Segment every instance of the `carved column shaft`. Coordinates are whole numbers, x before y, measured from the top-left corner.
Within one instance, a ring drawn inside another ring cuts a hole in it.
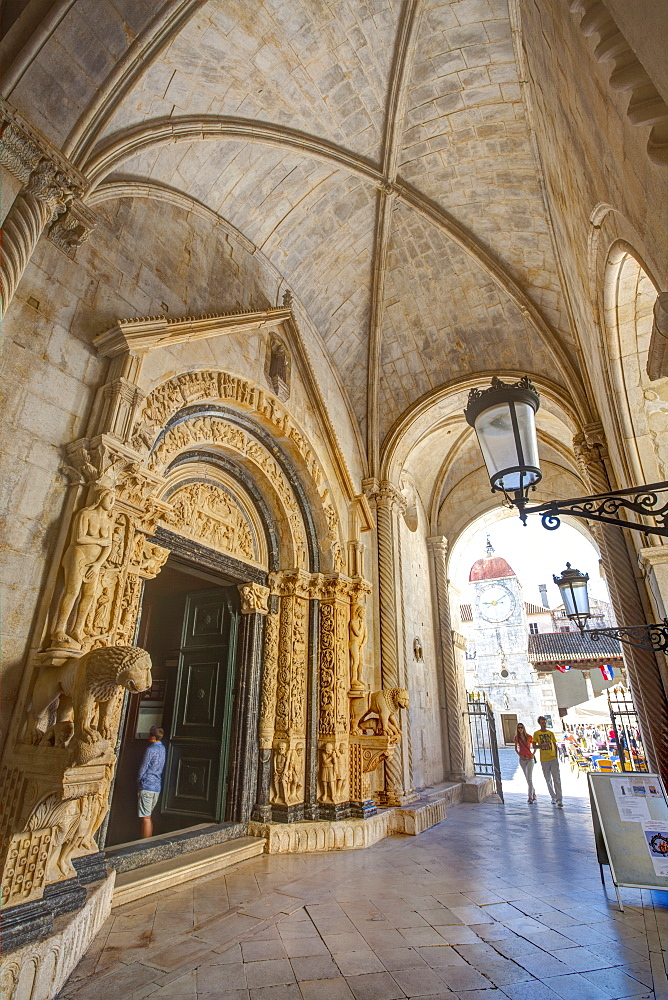
[[[258,723],[260,695],[260,675],[262,660],[262,643],[269,588],[254,584],[238,586],[241,596],[241,620],[239,657],[240,671],[235,698],[235,714],[232,744],[236,749],[236,765],[233,770],[227,808],[229,819],[244,822],[250,819],[257,782],[258,764]]]
[[[271,584],[280,594],[275,726],[273,745],[273,770],[271,795],[272,815],[281,820],[302,819],[305,781],[306,724],[307,704],[309,574],[298,571],[288,573],[274,574]]]
[[[401,623],[399,564],[399,536],[397,520],[403,501],[401,495],[391,483],[383,482],[375,493],[378,563],[382,688],[405,688],[402,668],[403,650],[399,645],[403,635]],[[385,764],[387,804],[400,804],[404,795],[410,788],[410,761],[402,759],[404,754],[407,759],[408,749],[403,749],[401,754],[396,754]],[[405,735],[408,728],[407,724],[404,728]]]
[[[320,775],[319,800],[330,805],[346,801],[348,796],[348,757],[350,666],[349,639],[349,627],[351,610],[348,580],[332,579],[325,582],[320,601],[319,660],[319,696],[318,741],[320,760]]]
[[[668,780],[668,702],[656,655],[650,651],[625,645],[624,652],[629,671],[629,677],[640,720],[650,766],[661,770],[664,780]],[[608,586],[617,622],[620,626],[640,624],[647,620],[633,565],[622,529],[612,526],[602,525],[598,533]],[[574,438],[574,446],[579,465],[592,493],[603,493],[612,489],[604,460],[606,451],[601,429],[595,426]]]
[[[447,769],[451,780],[464,780],[466,773],[464,724],[465,698],[464,679],[457,665],[453,642],[446,566],[447,540],[442,536],[431,536],[427,541],[430,553],[435,593],[439,643],[444,693],[445,716],[447,737],[444,733],[447,753]]]

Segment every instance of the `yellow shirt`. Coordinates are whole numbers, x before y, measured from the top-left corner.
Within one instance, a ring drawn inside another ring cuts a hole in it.
[[[540,750],[540,763],[554,760],[557,755],[557,748],[556,739],[553,732],[547,729],[543,731],[539,729],[533,735],[534,747]]]

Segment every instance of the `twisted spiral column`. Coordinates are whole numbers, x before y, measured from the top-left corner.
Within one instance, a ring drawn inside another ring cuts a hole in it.
[[[465,744],[463,736],[463,715],[465,708],[465,693],[462,672],[458,669],[453,642],[446,566],[447,540],[444,536],[432,536],[427,538],[427,544],[429,548],[436,600],[439,646],[444,690],[448,756],[447,769],[452,780],[464,780],[466,775]]]
[[[382,684],[384,688],[403,687],[399,641],[400,634],[400,609],[397,592],[397,576],[399,569],[397,548],[398,544],[396,518],[404,499],[397,489],[389,482],[378,483],[372,494],[376,509],[376,531],[377,535]],[[404,775],[403,761],[399,753],[395,753],[394,757],[385,763],[386,793],[388,804],[400,804],[407,790]],[[410,774],[408,784],[410,789]]]
[[[660,771],[665,781],[668,780],[668,703],[656,655],[651,651],[624,645],[624,653],[633,694],[641,725],[649,766]],[[602,524],[598,532],[606,577],[617,622],[620,626],[642,624],[647,618],[626,540],[622,529]],[[593,425],[574,438],[574,450],[582,473],[593,494],[608,492],[612,488],[605,463],[607,451],[601,425]]]
[[[75,196],[81,192],[83,179],[74,171],[68,172],[68,164],[54,150],[52,157],[35,137],[16,122],[4,104],[0,104],[0,163],[23,184],[3,224],[0,263],[0,315],[4,316],[39,239],[48,223],[56,220],[66,209]]]

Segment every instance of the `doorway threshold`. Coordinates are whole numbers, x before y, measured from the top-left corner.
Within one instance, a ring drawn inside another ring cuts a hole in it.
[[[105,848],[106,863],[119,874],[141,868],[218,845],[247,836],[248,830],[248,823],[228,822],[220,824],[203,823],[180,830]]]
[[[221,870],[262,854],[267,846],[263,837],[242,836],[223,843],[217,843],[204,848],[117,874],[112,904],[114,908],[166,889],[175,887],[189,881],[214,874]]]

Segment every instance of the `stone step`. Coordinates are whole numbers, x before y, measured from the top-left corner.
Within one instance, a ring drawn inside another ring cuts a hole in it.
[[[116,907],[154,893],[212,873],[263,853],[266,845],[265,838],[246,836],[141,867],[117,875],[112,906]]]

